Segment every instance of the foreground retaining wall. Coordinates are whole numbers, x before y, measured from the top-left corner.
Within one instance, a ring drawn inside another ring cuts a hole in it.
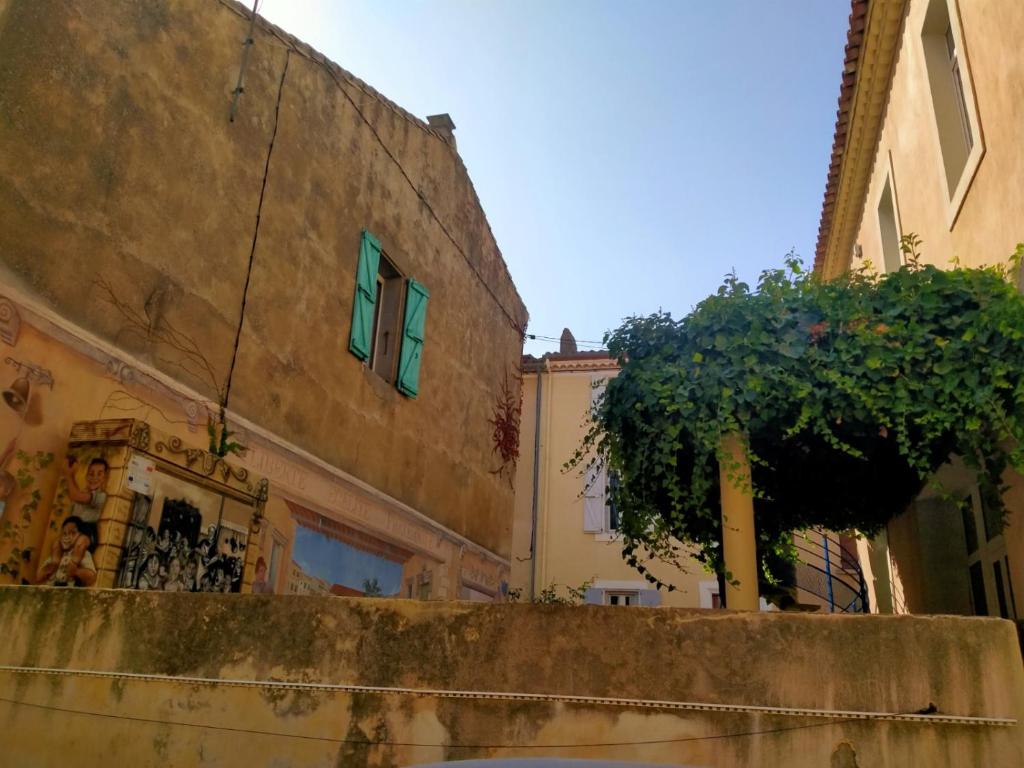
[[[399,766],[449,759],[519,756],[595,757],[681,765],[777,765],[840,768],[888,765],[1012,766],[1024,764],[1021,726],[824,718],[752,712],[690,711],[565,701],[567,695],[835,710],[913,712],[934,706],[938,714],[1018,719],[1024,717],[1024,674],[1014,624],[994,619],[946,617],[841,617],[653,609],[428,603],[405,601],[0,588],[0,719],[3,765],[118,765]],[[226,680],[300,681],[419,689],[556,694],[552,700],[519,701],[487,697],[447,698],[389,691],[361,692],[224,684]],[[93,676],[41,673],[40,668],[202,678],[185,681],[106,674]]]

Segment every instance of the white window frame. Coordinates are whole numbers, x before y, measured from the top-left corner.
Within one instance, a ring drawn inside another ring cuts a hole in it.
[[[593,536],[598,541],[607,542],[619,540],[622,536],[617,529],[611,527],[611,511],[608,492],[609,485],[607,468],[603,464],[593,466],[585,472],[583,493],[584,515],[584,532]],[[591,413],[605,390],[609,376],[605,374],[593,374],[590,381],[591,389],[590,403]],[[590,524],[589,519],[592,513],[587,508],[597,503],[601,504],[601,523],[599,528]]]
[[[878,222],[881,265],[878,265],[879,271],[887,273],[898,270],[905,262],[903,254],[900,248],[900,241],[903,232],[894,178],[891,152],[888,151],[886,172],[884,177],[875,208]],[[886,245],[886,234],[883,219],[883,207],[891,208],[892,225],[895,230],[895,266],[890,260]]]
[[[950,230],[954,227],[967,193],[985,153],[985,144],[967,50],[964,43],[960,20],[958,0],[930,0],[918,32],[918,39],[921,44],[928,86],[928,95],[932,110],[932,129],[942,171],[941,176],[947,199],[947,223]],[[972,142],[958,180],[951,189],[945,159],[943,155],[938,112],[936,108],[932,76],[952,77],[954,71],[959,71],[959,82],[962,99],[957,99],[956,106],[962,121],[965,117]],[[935,3],[944,3],[948,17],[956,54],[954,62],[949,61],[945,31],[929,26],[933,21]],[[936,61],[940,49],[945,56],[946,62]]]

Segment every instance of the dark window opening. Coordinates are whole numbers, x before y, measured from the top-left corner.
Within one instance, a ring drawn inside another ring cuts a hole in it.
[[[373,371],[390,383],[394,381],[398,357],[400,326],[404,283],[402,276],[389,259],[382,253],[380,259],[377,278],[376,299],[374,310],[373,332],[370,359],[370,366]]]

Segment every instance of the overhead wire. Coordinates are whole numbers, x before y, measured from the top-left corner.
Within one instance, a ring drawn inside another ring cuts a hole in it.
[[[525,330],[524,325],[507,309],[460,244],[446,226],[425,195],[416,184],[400,161],[380,135],[375,126],[364,113],[359,105],[340,81],[326,60],[322,61],[300,49],[291,41],[278,34],[274,28],[265,30],[286,46],[288,50],[320,67],[325,71],[365,125],[369,128],[374,138],[394,165],[446,237],[452,244],[489,295],[505,316],[512,328],[522,335]],[[244,16],[238,9],[233,7],[224,0],[219,0],[220,3],[234,12]],[[251,14],[254,19],[257,14]]]
[[[483,749],[546,750],[560,749],[634,747],[648,745],[674,744],[776,734],[791,731],[836,725],[856,721],[863,722],[863,718],[850,718],[774,728],[660,739],[577,743],[525,744],[500,743],[464,744],[437,742],[410,742],[302,734],[251,728],[145,717],[72,708],[0,697],[0,701],[16,706],[21,706],[68,714],[156,725],[184,727],[252,735],[258,735],[342,744],[402,747],[458,749],[478,750]]]
[[[527,333],[525,335],[526,339],[547,342],[560,343],[562,338],[539,334]],[[574,339],[575,343],[579,346],[588,346],[600,349],[607,348],[603,342]]]

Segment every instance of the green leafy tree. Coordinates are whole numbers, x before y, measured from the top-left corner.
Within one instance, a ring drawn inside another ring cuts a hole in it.
[[[679,542],[692,546],[707,568],[723,574],[720,523],[719,454],[722,435],[739,430],[748,437],[753,474],[757,542],[762,569],[768,578],[792,555],[791,533],[817,527],[875,534],[893,516],[904,510],[943,463],[956,453],[977,472],[979,487],[990,507],[1001,511],[1004,472],[1024,465],[1024,301],[1011,279],[1019,272],[1024,244],[1007,266],[945,270],[919,263],[919,241],[911,235],[902,241],[907,266],[881,276],[865,265],[829,282],[804,271],[801,261],[790,255],[785,268],[763,272],[755,289],[729,274],[721,288],[680,321],[662,313],[628,319],[605,340],[622,367],[598,403],[591,430],[570,465],[581,471],[593,462],[604,462],[619,475],[611,494],[621,514],[625,558],[654,583],[664,586],[643,564],[649,556],[673,561]]]

